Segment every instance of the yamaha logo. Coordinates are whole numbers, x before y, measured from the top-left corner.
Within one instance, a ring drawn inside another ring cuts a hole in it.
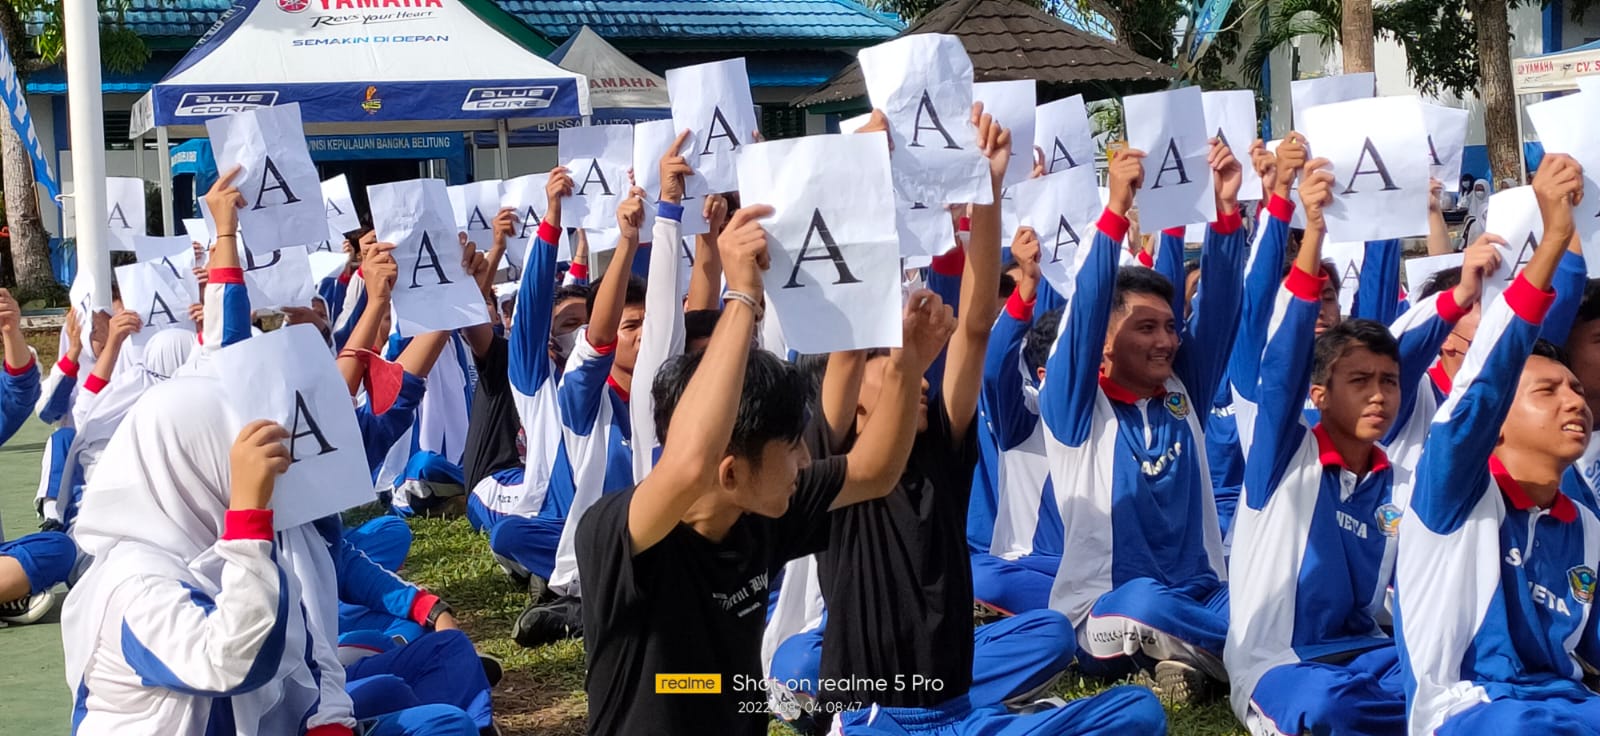
[[[182,94],[174,114],[181,117],[209,117],[229,114],[273,106],[276,102],[279,92],[271,90],[259,91],[189,93]]]
[[[310,0],[277,0],[278,7],[283,11],[289,13],[299,13],[304,11],[310,6]]]
[[[557,90],[556,86],[525,86],[515,87],[472,88],[468,92],[461,106],[462,111],[535,110],[548,108],[553,101]]]

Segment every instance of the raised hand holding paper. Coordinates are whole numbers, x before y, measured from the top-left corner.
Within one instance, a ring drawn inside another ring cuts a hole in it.
[[[1408,96],[1354,100],[1311,108],[1300,115],[1302,133],[1306,134],[1312,155],[1328,159],[1335,177],[1333,202],[1323,210],[1329,238],[1344,241],[1369,241],[1425,235],[1428,231],[1429,163],[1427,134],[1417,100]]]
[[[1254,92],[1247,90],[1203,92],[1202,98],[1207,130],[1212,137],[1222,139],[1242,165],[1242,180],[1238,197],[1240,201],[1258,201],[1264,198],[1261,179],[1249,163],[1248,154],[1250,147],[1256,138],[1257,123]]]
[[[1081,255],[1087,252],[1082,243],[1086,237],[1092,239],[1096,221],[1102,209],[1094,166],[1078,166],[1059,173],[1025,181],[1011,190],[1018,206],[1020,226],[1033,228],[1039,240],[1040,250],[1039,264],[1041,276],[1066,299],[1070,299]]]
[[[758,127],[744,58],[727,60],[668,70],[666,77],[671,102],[674,131],[690,130],[689,147],[684,153],[689,165],[703,180],[704,189],[694,190],[702,192],[729,192],[739,188],[734,156],[742,146],[749,143]],[[580,172],[573,171],[574,183],[580,182]]]
[[[775,213],[764,221],[771,264],[764,282],[769,302],[781,320],[785,343],[804,354],[900,345],[900,270],[899,249],[893,221],[881,215],[894,207],[887,143],[881,134],[819,135],[750,145],[739,157],[739,188],[744,203],[772,205]],[[852,162],[848,167],[835,165],[840,161]]]
[[[1600,117],[1600,95],[1589,91],[1528,105],[1527,113],[1547,153],[1564,153],[1570,155],[1583,169],[1583,198],[1572,207],[1577,233],[1581,240],[1588,273],[1592,276],[1600,274],[1600,143],[1592,133],[1593,121]],[[1491,196],[1491,205],[1499,195]],[[1511,236],[1496,232],[1509,240]]]
[[[137,178],[123,177],[108,177],[106,181],[107,209],[107,219],[110,236],[110,251],[134,252],[134,238],[147,234],[147,222],[143,181]]]
[[[142,262],[119,267],[115,271],[125,309],[132,310],[140,316],[143,330],[136,335],[144,335],[145,339],[156,330],[171,328],[194,329],[194,324],[189,317],[189,306],[198,302],[198,291],[165,264],[158,262]],[[189,282],[193,282],[192,273],[188,273]]]
[[[1143,185],[1134,196],[1139,209],[1141,230],[1148,232],[1217,219],[1213,177],[1208,161],[1210,147],[1201,94],[1197,86],[1128,97],[1124,102],[1129,147],[1145,152]]]
[[[266,250],[319,243],[328,237],[328,222],[321,183],[307,148],[298,102],[286,105],[265,107],[208,120],[206,126],[214,148],[219,171],[226,172],[236,166],[241,167],[235,181],[246,202],[237,214],[240,228],[251,232],[259,249]]]
[[[1481,303],[1489,305],[1509,286],[1517,274],[1532,258],[1543,236],[1543,221],[1533,186],[1520,186],[1492,194],[1489,200],[1485,232],[1500,236],[1508,245],[1495,245],[1500,254],[1500,267],[1484,279]]]
[[[1430,175],[1441,182],[1445,191],[1458,192],[1469,116],[1468,110],[1424,103],[1419,103],[1428,135]]]
[[[971,121],[973,66],[958,38],[941,34],[911,34],[858,52],[858,59],[872,106],[883,111],[888,118],[893,148],[891,156],[895,190],[906,200],[928,204],[993,204],[988,161],[977,149],[976,130]]]
[[[224,384],[226,399],[239,427],[264,418],[278,423],[289,431],[290,469],[276,479],[271,504],[275,529],[288,529],[371,501],[373,497],[364,448],[349,392],[319,331],[310,325],[293,325],[227,346],[212,356],[217,374],[230,377]]]
[[[1086,164],[1093,166],[1095,158],[1095,147],[1085,105],[1080,94],[1036,107],[1034,137],[1035,145],[1043,151],[1046,175],[1052,174]]]
[[[378,241],[396,245],[392,255],[400,268],[392,296],[400,334],[411,335],[432,331],[457,329],[487,322],[488,314],[476,282],[462,266],[462,252],[445,184],[438,179],[421,179],[370,186],[368,191]]]
[[[588,232],[591,253],[615,248],[615,235],[606,238],[603,233],[617,230],[616,209],[629,190],[628,171],[632,166],[633,133],[628,125],[604,125],[562,129],[559,133],[560,140],[559,153],[561,165],[567,168],[573,180],[573,193],[562,201],[563,226],[581,228]]]
[[[1034,158],[1036,95],[1036,80],[1003,81],[975,83],[973,87],[973,101],[983,103],[985,113],[991,115],[996,122],[1010,130],[1012,139],[1011,156],[1002,186],[1009,187],[1029,179]]]

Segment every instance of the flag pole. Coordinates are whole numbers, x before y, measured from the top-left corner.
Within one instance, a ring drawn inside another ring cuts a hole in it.
[[[103,118],[102,75],[99,36],[100,18],[96,0],[62,0],[63,8],[73,184],[74,190],[71,203],[75,210],[78,274],[91,280],[91,308],[109,310],[111,306],[111,274],[106,200],[105,137]]]

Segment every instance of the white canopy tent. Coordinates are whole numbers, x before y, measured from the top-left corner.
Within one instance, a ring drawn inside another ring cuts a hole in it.
[[[589,86],[585,76],[556,67],[494,29],[456,0],[238,0],[163,79],[133,107],[129,135],[140,142],[153,131],[158,141],[165,232],[172,235],[169,136],[204,137],[206,119],[266,106],[300,103],[307,134],[396,133],[494,130],[499,133],[498,174],[506,176],[506,132],[553,119],[575,119],[590,114]]]

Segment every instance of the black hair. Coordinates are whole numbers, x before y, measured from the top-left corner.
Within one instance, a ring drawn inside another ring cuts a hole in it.
[[[587,308],[592,309],[591,296],[592,290],[589,286],[581,284],[564,284],[555,289],[552,306],[569,299],[579,299],[584,301]]]
[[[1031,373],[1030,377],[1036,376],[1039,369],[1045,366],[1056,339],[1063,310],[1058,308],[1037,316],[1028,331],[1023,348],[1023,356]]]
[[[1375,354],[1391,358],[1398,364],[1400,359],[1398,343],[1388,328],[1376,321],[1364,319],[1349,319],[1327,330],[1315,340],[1314,359],[1311,380],[1312,385],[1326,385],[1330,377],[1333,364],[1357,348],[1364,348]]]
[[[1461,282],[1462,269],[1459,265],[1438,271],[1430,276],[1421,286],[1419,293],[1419,299],[1425,299],[1441,292],[1454,289]]]
[[[1573,322],[1573,328],[1600,319],[1600,279],[1589,279],[1586,283],[1576,317]]]
[[[1001,271],[999,282],[998,296],[1002,298],[1009,298],[1015,290],[1017,285],[1015,279],[1008,273]]]
[[[624,302],[624,306],[643,306],[646,302],[646,285],[643,279],[635,275],[629,275]],[[591,284],[588,293],[585,297],[585,305],[586,313],[592,317],[595,301],[598,295],[602,281],[596,281]]]
[[[1540,339],[1535,342],[1529,357],[1540,357],[1550,359],[1570,367],[1569,355],[1564,349],[1545,339]]]
[[[720,318],[721,311],[716,309],[687,310],[684,314],[685,344],[710,338]]]
[[[731,455],[759,465],[763,449],[769,441],[797,442],[808,424],[808,410],[814,392],[810,378],[799,368],[764,350],[755,349],[749,352],[737,413],[727,451]],[[672,417],[678,404],[703,357],[703,352],[678,356],[664,365],[654,381],[651,394],[655,404],[653,413],[658,441],[665,445]]]
[[[1323,273],[1328,279],[1336,294],[1342,290],[1342,280],[1337,265],[1330,259],[1323,259],[1320,264]]]
[[[1201,262],[1199,258],[1190,258],[1185,261],[1185,273],[1186,277],[1200,270],[1201,266]]]
[[[1152,269],[1141,266],[1123,266],[1118,271],[1112,305],[1113,314],[1127,309],[1126,300],[1127,294],[1145,294],[1157,297],[1164,303],[1171,304],[1175,294],[1173,285],[1160,273]]]

